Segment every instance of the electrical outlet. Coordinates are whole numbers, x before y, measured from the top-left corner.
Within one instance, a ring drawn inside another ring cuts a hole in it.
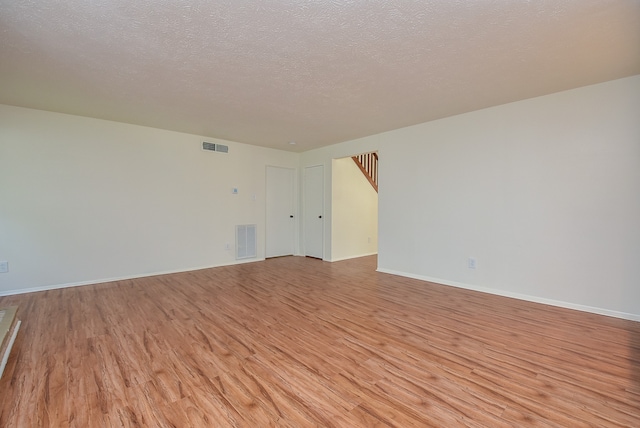
[[[476,269],[477,267],[477,261],[475,257],[469,257],[468,260],[468,268],[471,269]]]
[[[0,273],[7,273],[9,269],[8,268],[8,261],[0,261]]]

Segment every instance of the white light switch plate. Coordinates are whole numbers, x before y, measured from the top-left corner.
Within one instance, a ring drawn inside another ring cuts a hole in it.
[[[471,269],[476,269],[477,267],[477,262],[476,258],[472,257],[469,257],[468,262],[468,268]]]

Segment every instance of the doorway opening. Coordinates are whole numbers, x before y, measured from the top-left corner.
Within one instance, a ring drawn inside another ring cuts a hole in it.
[[[371,178],[368,178],[351,156],[332,160],[332,260],[335,261],[377,254],[378,248],[378,192],[372,185]]]

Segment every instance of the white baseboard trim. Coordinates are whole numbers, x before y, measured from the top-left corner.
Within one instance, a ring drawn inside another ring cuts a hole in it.
[[[118,277],[107,278],[70,283],[57,284],[23,289],[19,289],[0,291],[0,297],[4,296],[15,295],[52,290],[66,288],[105,283],[128,280],[147,277],[195,271],[212,268],[263,261],[265,261],[264,257],[259,259],[244,259],[230,263],[180,269],[140,274]]]
[[[346,260],[374,255],[375,255],[379,254],[376,252],[372,252],[370,253],[362,254],[339,258],[334,258],[329,261],[331,262],[336,262]]]
[[[506,297],[543,304],[607,316],[634,321],[640,321],[640,315],[622,312],[561,301],[523,294],[510,292],[502,290],[451,281],[444,279],[412,274],[404,272],[381,268],[377,268],[378,272],[390,274],[434,283],[449,286],[471,290]]]

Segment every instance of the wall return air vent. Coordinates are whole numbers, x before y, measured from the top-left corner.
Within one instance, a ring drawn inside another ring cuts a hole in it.
[[[202,144],[202,149],[204,150],[211,151],[215,151],[224,153],[228,153],[229,149],[230,148],[226,145],[218,144],[216,143],[204,142]]]
[[[236,259],[240,259],[255,258],[257,255],[257,245],[256,224],[251,225],[236,225]]]

